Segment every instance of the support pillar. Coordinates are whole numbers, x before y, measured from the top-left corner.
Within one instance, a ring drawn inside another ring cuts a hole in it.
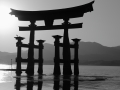
[[[39,64],[38,69],[38,74],[41,75],[43,74],[43,46],[44,48],[43,44],[45,40],[37,40],[37,41],[39,44],[39,54],[38,61],[39,59],[38,63],[39,62],[38,66]]]
[[[28,59],[27,70],[26,71],[27,75],[32,76],[30,75],[34,75],[34,40],[35,30],[34,30],[36,26],[35,23],[35,21],[30,21],[31,23],[29,26],[31,30],[30,31],[30,37],[29,44],[28,55]]]
[[[62,36],[58,35],[56,35],[52,37],[55,38],[54,47],[55,45],[55,51],[54,64],[54,68],[53,75],[60,75],[61,74],[60,67],[60,54],[59,45],[60,41],[59,41]]]
[[[68,32],[68,27],[70,24],[68,21],[70,20],[65,18],[64,21],[63,26],[64,24],[64,31],[63,44],[63,63],[64,61],[63,66],[63,75],[71,75],[72,73],[70,59],[71,56],[70,51],[70,46]]]
[[[78,53],[79,43],[78,42],[82,39],[78,39],[76,38],[71,40],[75,41],[74,42],[75,49],[74,50],[74,75],[79,75],[79,60]]]
[[[16,42],[17,50],[17,54],[16,63],[17,61],[16,70],[16,75],[19,76],[20,76],[22,72],[21,69],[21,58],[22,60],[21,55],[21,50],[22,40],[25,38],[21,37],[15,37],[16,40],[18,40],[17,44]]]

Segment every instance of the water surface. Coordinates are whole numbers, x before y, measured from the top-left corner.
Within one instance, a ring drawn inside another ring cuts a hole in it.
[[[66,76],[66,77],[62,75],[58,77],[55,77],[52,75],[53,71],[53,65],[44,65],[43,69],[44,67],[43,73],[46,75],[40,76],[37,75],[37,71],[38,67],[36,65],[35,68],[35,75],[31,77],[27,77],[24,71],[21,76],[22,77],[17,77],[15,76],[15,72],[7,71],[0,71],[0,89],[5,90],[119,90],[120,88],[120,67],[118,66],[79,66],[79,70],[80,74],[78,77],[73,75],[69,76]],[[9,65],[0,65],[0,68],[11,68],[11,66]],[[24,66],[23,64],[22,68],[26,68],[25,64]],[[13,68],[15,68],[14,64],[12,67]],[[62,67],[61,65],[61,69],[62,71]],[[73,67],[72,68],[73,70]]]

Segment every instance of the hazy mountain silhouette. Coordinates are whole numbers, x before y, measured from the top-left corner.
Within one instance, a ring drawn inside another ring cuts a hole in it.
[[[120,49],[120,46],[115,46],[117,47],[113,47],[116,49]]]
[[[95,42],[80,42],[79,45],[79,60],[81,65],[120,65],[120,46],[114,47],[107,47]],[[45,42],[43,52],[44,64],[53,64],[54,56],[54,45],[46,43]],[[12,53],[0,52],[0,63],[3,63],[10,64],[11,60],[12,58],[13,60],[13,64],[16,56],[16,53]],[[27,58],[27,51],[23,51],[22,56],[23,58]],[[35,54],[34,56],[37,60],[38,56],[38,50],[34,50]],[[73,51],[74,52],[73,48],[72,50],[71,48],[72,54],[71,52],[71,57],[73,60],[74,55]],[[62,53],[62,48],[60,48],[61,52],[61,55]],[[62,55],[61,56],[60,54],[61,58],[62,58]]]
[[[17,53],[13,53],[3,52],[0,51],[0,63],[5,64],[10,64],[11,63],[11,59],[15,60],[16,54]]]

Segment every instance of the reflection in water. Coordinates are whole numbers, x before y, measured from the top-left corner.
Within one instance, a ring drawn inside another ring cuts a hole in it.
[[[20,90],[21,85],[20,81],[22,80],[20,78],[16,78],[16,82],[15,87],[16,90]]]
[[[78,83],[79,85],[78,79],[79,81],[78,76],[75,76],[74,79],[74,90],[78,90]]]
[[[15,88],[16,90],[20,90],[22,88],[20,87],[27,86],[26,89],[27,90],[33,90],[33,86],[36,85],[38,85],[38,90],[42,90],[42,85],[43,81],[41,81],[42,77],[41,75],[39,78],[38,76],[38,82],[34,82],[34,78],[32,77],[27,77],[27,83],[21,83],[21,78],[17,77],[19,78],[16,78]]]
[[[43,82],[42,80],[42,76],[39,76],[38,83],[38,90],[42,90],[42,86]]]
[[[37,89],[35,90],[42,90],[43,81],[42,76],[39,76],[37,82],[35,81],[33,77],[27,77],[27,82],[25,83],[21,83],[21,78],[16,78],[16,82],[15,87],[16,90],[20,90],[22,88],[20,87],[26,86],[26,90],[33,90],[33,86],[36,85],[37,85]],[[60,79],[60,76],[54,76],[54,80],[52,81],[54,81],[53,90],[61,90],[59,89],[66,90],[70,90],[71,86],[72,86],[71,81],[71,77],[69,76],[63,76],[63,79],[61,80]],[[74,77],[74,82],[73,87],[74,85],[74,90],[78,90],[78,77]],[[61,82],[62,81],[63,82],[61,86],[60,84],[60,80]]]
[[[0,83],[2,83],[6,80],[4,80],[5,78],[4,73],[5,75],[4,71],[0,71]]]
[[[70,85],[71,83],[70,76],[63,76],[63,90],[70,90]]]
[[[79,87],[79,90],[120,90],[120,67],[111,67],[91,66],[80,66],[81,74],[81,75],[77,77],[72,76],[70,82],[65,81],[68,77],[59,76],[54,77],[51,75],[43,75],[43,77],[39,77],[36,75],[35,75],[32,85],[33,83],[31,90],[63,90],[63,80],[64,82],[64,88],[66,88],[65,85],[71,86],[70,87],[70,89],[73,90],[78,90]],[[12,77],[17,77],[13,71],[13,73],[10,71],[0,71],[0,89],[5,90],[27,90],[27,85],[28,83],[29,85],[31,77],[30,79],[26,77],[25,72],[21,77],[15,78]],[[45,72],[43,73],[48,73],[52,72],[53,68],[52,64],[50,67],[49,65],[45,67]],[[5,66],[2,68],[11,68],[11,66],[7,65],[3,65],[0,67]],[[38,68],[38,66],[36,70],[37,72]],[[26,66],[22,67],[25,68],[26,68]],[[12,89],[15,88],[17,89]],[[82,71],[81,69],[82,67]],[[63,79],[64,77],[64,81]],[[78,83],[79,81],[79,85]],[[102,74],[99,74],[100,73]],[[66,84],[67,83],[69,84]]]
[[[33,86],[34,82],[33,77],[28,77],[27,82],[27,90],[33,90]]]
[[[8,76],[10,72],[2,71],[0,71],[0,83],[3,83],[11,81],[12,80],[8,79]],[[1,64],[0,65],[0,69],[9,69],[11,67],[9,65]]]
[[[54,84],[53,89],[55,90],[59,90],[60,86],[60,76],[56,76],[55,78],[54,76]]]

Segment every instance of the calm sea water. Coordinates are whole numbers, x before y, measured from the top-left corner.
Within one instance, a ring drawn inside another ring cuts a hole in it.
[[[79,66],[80,74],[78,77],[72,75],[69,77],[65,77],[62,75],[59,77],[55,77],[52,75],[53,71],[53,65],[44,65],[43,70],[44,68],[43,73],[46,74],[42,76],[38,76],[37,73],[37,66],[35,66],[35,75],[32,77],[27,77],[25,73],[26,72],[23,72],[21,77],[17,77],[15,76],[15,72],[7,71],[0,71],[0,89],[3,90],[120,90],[120,67],[118,66]],[[11,66],[10,65],[6,65],[0,64],[0,68],[11,68]],[[23,64],[22,68],[26,68],[25,64],[24,66]],[[15,65],[13,65],[12,68],[15,68]],[[62,70],[62,65],[61,67],[61,72]],[[72,68],[73,70],[73,65]]]

